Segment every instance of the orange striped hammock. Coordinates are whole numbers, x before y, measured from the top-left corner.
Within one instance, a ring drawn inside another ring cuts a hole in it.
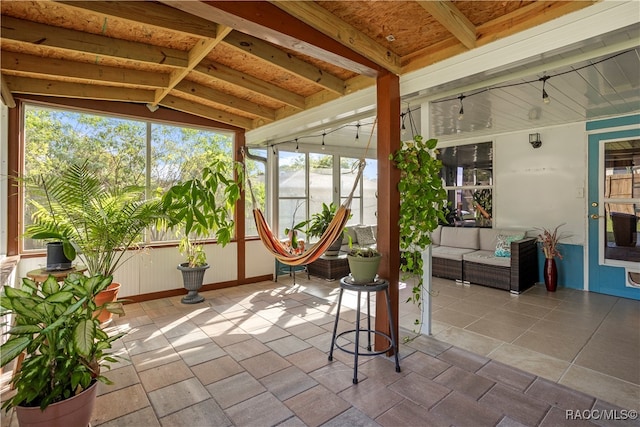
[[[302,254],[296,255],[291,254],[288,247],[281,241],[277,237],[270,228],[262,212],[257,206],[250,180],[245,173],[252,198],[254,218],[260,239],[267,250],[274,255],[277,260],[286,265],[295,266],[305,265],[318,259],[329,247],[336,240],[340,238],[350,216],[351,211],[350,207],[353,196],[366,164],[363,157],[358,166],[358,170],[354,184],[352,189],[345,201],[340,205],[334,217],[325,231],[320,237],[319,241],[312,246]]]

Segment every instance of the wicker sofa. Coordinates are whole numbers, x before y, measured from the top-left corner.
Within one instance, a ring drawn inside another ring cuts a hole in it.
[[[526,237],[526,231],[482,228],[452,227],[438,227],[432,234],[433,245],[432,254],[432,276],[440,277],[502,289],[518,294],[534,285],[538,279],[537,251],[536,238],[532,237]]]

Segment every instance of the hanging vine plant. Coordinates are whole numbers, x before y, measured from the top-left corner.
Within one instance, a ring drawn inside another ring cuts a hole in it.
[[[447,194],[442,184],[440,173],[442,162],[436,158],[437,139],[430,139],[426,141],[419,135],[415,135],[412,142],[406,142],[400,150],[390,156],[395,165],[402,172],[398,186],[401,199],[399,216],[400,242],[400,247],[405,259],[401,266],[402,271],[416,276],[417,280],[412,289],[412,295],[406,300],[417,304],[421,308],[422,304],[423,278],[423,263],[421,255],[421,251],[432,243],[431,238],[431,232],[442,222],[446,223],[445,210],[447,203]],[[421,320],[416,320],[414,324],[419,325]]]

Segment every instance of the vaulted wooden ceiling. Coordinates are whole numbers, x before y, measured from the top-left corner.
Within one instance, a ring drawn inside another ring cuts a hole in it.
[[[383,71],[401,75],[591,5],[593,1],[260,1],[109,1],[3,1],[1,5],[1,65],[3,102],[12,107],[14,95],[26,94],[147,104],[151,111],[158,107],[173,109],[249,130],[267,124],[375,84],[375,77]]]

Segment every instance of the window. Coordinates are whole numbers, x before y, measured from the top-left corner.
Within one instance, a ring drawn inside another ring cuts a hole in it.
[[[220,155],[227,157],[232,162],[233,134],[202,129],[175,126],[131,119],[30,105],[25,105],[25,127],[24,162],[24,177],[54,173],[68,163],[89,160],[89,164],[100,176],[105,185],[115,187],[134,185],[146,188],[147,197],[157,197],[176,182],[189,178],[204,167],[211,156]],[[145,240],[151,242],[175,240],[177,236],[158,230],[150,230]],[[31,224],[31,194],[25,193],[23,203],[23,226]],[[24,239],[23,250],[42,248],[42,242]]]
[[[283,151],[279,151],[278,158],[278,188],[279,192],[278,215],[278,228],[281,237],[285,238],[284,232],[285,228],[293,229],[295,225],[307,219],[307,175],[306,170],[307,158],[305,153],[296,153]],[[305,239],[304,233],[298,232],[298,238]]]
[[[257,236],[258,234],[253,213],[253,202],[251,192],[255,198],[255,205],[266,215],[266,173],[267,151],[263,149],[248,149],[245,161],[246,170],[245,201],[245,236]],[[248,184],[250,181],[251,187]]]
[[[448,208],[447,217],[449,225],[473,227],[491,227],[493,214],[492,207],[493,167],[492,163],[493,155],[491,142],[473,144],[441,148],[438,155],[443,164],[442,175],[448,195]]]
[[[377,160],[373,159],[366,159],[366,164],[362,178],[359,183],[354,192],[351,206],[352,216],[349,222],[350,225],[361,224],[377,224]],[[357,175],[359,159],[344,157],[340,159],[340,174],[341,202],[343,202],[349,194],[353,187]]]
[[[314,213],[322,211],[322,203],[343,203],[352,188],[357,172],[358,159],[320,153],[299,153],[280,150],[278,154],[278,228],[280,238],[285,238],[284,230],[310,218]],[[377,160],[367,159],[362,179],[356,188],[351,205],[352,216],[348,224],[376,224],[377,196]],[[305,233],[298,232],[298,237],[306,238]],[[339,168],[335,165],[339,160]]]

